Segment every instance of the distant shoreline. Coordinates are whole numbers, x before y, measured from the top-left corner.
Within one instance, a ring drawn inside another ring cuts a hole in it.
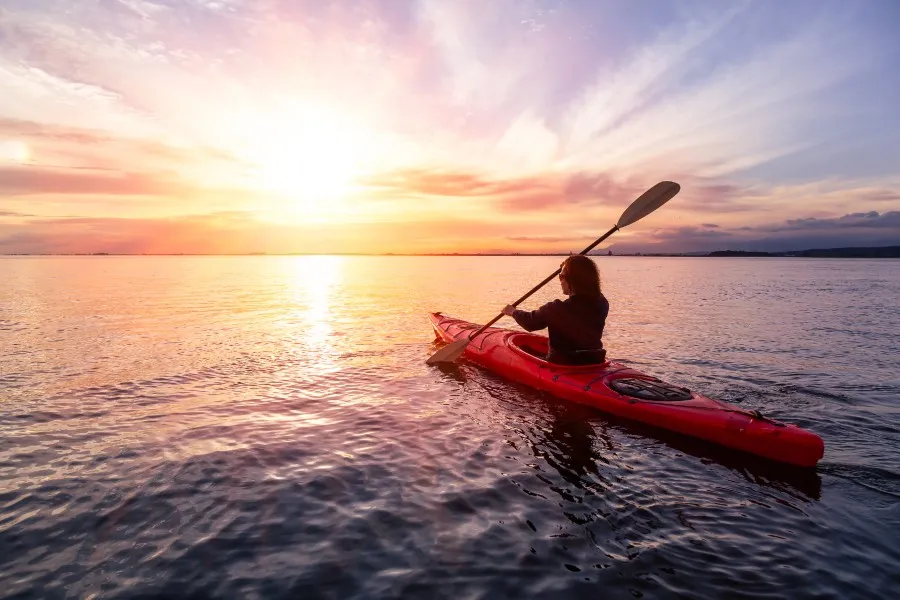
[[[900,246],[886,246],[884,247],[851,247],[778,252],[766,252],[731,250],[704,252],[680,253],[633,253],[611,254],[602,252],[589,255],[596,258],[613,257],[679,257],[702,258],[738,257],[751,258],[900,258]],[[95,252],[93,253],[5,253],[0,256],[494,256],[550,256],[565,257],[575,253],[268,253],[262,252],[240,253],[122,253]]]

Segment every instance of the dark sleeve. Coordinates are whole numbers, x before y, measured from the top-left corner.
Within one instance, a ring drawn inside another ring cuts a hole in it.
[[[527,331],[536,331],[548,327],[549,323],[548,319],[549,315],[552,310],[553,302],[544,305],[533,311],[515,310],[512,316],[521,327]]]

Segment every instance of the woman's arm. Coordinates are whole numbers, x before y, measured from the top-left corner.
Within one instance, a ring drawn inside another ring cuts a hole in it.
[[[534,331],[546,328],[549,324],[547,317],[552,303],[548,303],[533,311],[514,310],[511,315],[520,326],[527,331]]]

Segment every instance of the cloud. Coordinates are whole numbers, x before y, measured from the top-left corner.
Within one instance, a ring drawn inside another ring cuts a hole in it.
[[[407,196],[412,195],[466,198],[481,198],[492,202],[497,208],[507,212],[531,212],[580,204],[588,201],[606,203],[612,206],[618,206],[631,201],[648,187],[634,180],[621,181],[606,173],[587,172],[565,173],[548,173],[516,178],[495,179],[480,173],[421,169],[411,169],[367,178],[362,183],[380,192],[388,198],[396,194]]]
[[[35,161],[45,162],[49,159],[64,157],[70,163],[69,167],[84,166],[96,169],[102,167],[90,161],[104,160],[112,162],[145,165],[150,161],[164,162],[173,167],[182,165],[186,162],[224,162],[234,166],[239,162],[231,153],[209,146],[177,146],[155,138],[123,136],[100,130],[0,117],[0,136],[14,140],[30,149]]]
[[[178,195],[188,190],[184,185],[162,174],[147,174],[100,170],[61,170],[24,167],[5,168],[0,166],[0,196],[8,196],[42,194],[68,194],[75,195],[90,194],[130,196],[135,195]]]
[[[840,217],[828,219],[816,218],[788,219],[785,225],[758,229],[774,232],[786,231],[835,230],[841,230],[863,228],[888,228],[900,230],[900,211],[892,211],[881,214],[875,210],[863,213],[852,213]]]
[[[882,189],[878,190],[863,191],[857,194],[858,199],[865,202],[886,202],[900,202],[900,192],[893,190]]]
[[[472,10],[473,5],[432,0],[421,0],[419,13],[421,28],[438,51],[438,64],[446,78],[447,92],[455,103],[488,112],[508,105],[515,97],[515,90],[528,86],[527,76],[532,69],[541,50],[532,41],[534,36],[520,35],[526,31],[520,21],[534,10],[523,3],[506,0],[479,5],[477,10]]]
[[[115,0],[116,4],[125,8],[137,15],[144,20],[152,20],[161,13],[169,9],[165,4],[152,2],[147,0]]]
[[[633,180],[629,181],[623,181],[607,173],[597,172],[577,172],[563,176],[563,197],[581,200],[598,198],[607,199],[613,202],[619,202],[634,199],[649,187],[638,183]]]
[[[232,211],[219,213],[167,218],[40,218],[14,224],[0,223],[0,253],[61,254],[105,252],[127,254],[225,254],[259,252],[282,253],[462,252],[470,250],[483,251],[489,247],[528,251],[534,248],[534,243],[510,243],[504,237],[505,229],[501,223],[470,220],[463,217],[397,222],[351,223],[272,223],[259,220],[251,213]]]
[[[410,169],[367,178],[363,183],[372,187],[395,191],[427,195],[460,197],[465,196],[492,196],[521,189],[525,182],[496,181],[488,179],[480,174],[464,172],[420,169]]]
[[[0,117],[0,133],[8,136],[31,140],[51,140],[82,145],[93,145],[120,141],[129,139],[102,131],[55,124],[41,123],[33,121],[5,118]],[[147,140],[142,143],[161,145],[160,143]]]
[[[57,75],[35,66],[26,66],[9,62],[4,58],[0,58],[0,86],[4,91],[3,118],[36,121],[51,119],[58,123],[125,132],[138,135],[158,134],[159,130],[146,115],[128,105],[120,93],[102,86],[75,80],[63,75]]]
[[[254,240],[253,232],[247,229],[252,219],[237,212],[166,219],[71,218],[37,219],[18,225],[0,225],[0,252],[11,253],[65,254],[103,252],[129,254],[154,253],[228,253],[234,248],[246,253]]]
[[[660,28],[658,35],[635,48],[629,57],[596,74],[595,81],[565,106],[563,130],[569,132],[562,146],[575,167],[628,172],[665,166],[672,170],[712,178],[735,176],[756,168],[757,178],[770,164],[788,161],[797,152],[810,151],[790,176],[818,167],[813,157],[840,143],[831,133],[837,115],[847,128],[855,112],[846,95],[832,93],[878,61],[886,61],[886,55],[876,56],[876,46],[863,39],[862,30],[842,26],[839,15],[801,8],[803,26],[771,27],[778,16],[765,8],[747,2],[716,14],[702,14],[676,27]],[[860,91],[856,103],[871,104],[872,100]]]
[[[518,242],[538,242],[542,243],[575,242],[575,243],[584,241],[586,238],[579,236],[509,236],[505,239]]]
[[[738,5],[711,19],[697,19],[677,29],[663,30],[656,39],[638,49],[629,59],[620,63],[620,67],[609,72],[598,73],[595,79],[569,107],[566,129],[571,132],[570,143],[573,147],[585,149],[605,136],[613,135],[624,125],[639,122],[634,116],[652,114],[663,104],[658,102],[660,98],[671,95],[671,89],[678,87],[680,77],[691,67],[690,60],[695,53],[730,21],[743,8]],[[606,148],[614,148],[614,144],[606,144]]]
[[[658,229],[651,232],[638,233],[628,243],[616,243],[612,245],[614,252],[683,252],[720,250],[791,251],[818,248],[859,246],[864,247],[896,245],[900,242],[900,210],[881,213],[871,211],[864,213],[852,213],[832,218],[812,218],[789,219],[782,222],[733,228],[684,226]]]
[[[758,189],[747,185],[725,181],[718,181],[685,173],[673,175],[672,180],[681,183],[682,189],[673,204],[680,210],[693,213],[701,213],[707,215],[731,213],[751,213],[760,211],[760,202],[756,199],[762,192]]]
[[[564,252],[580,250],[595,234],[548,235],[546,222],[520,226],[521,232],[511,236],[503,222],[478,220],[463,216],[374,223],[271,223],[260,221],[251,212],[229,211],[172,218],[33,218],[11,224],[0,222],[0,253],[192,253],[391,252]],[[823,228],[818,218],[815,226],[802,228],[802,223],[775,223],[759,227],[728,229],[720,227],[686,226],[634,231],[629,239],[596,249],[600,253],[611,247],[614,253],[644,252],[704,252],[729,249],[742,250],[782,251],[829,247],[896,245],[900,235],[897,212],[877,215],[848,215],[830,220],[832,228]],[[848,224],[860,220],[881,222],[880,226],[853,227]]]

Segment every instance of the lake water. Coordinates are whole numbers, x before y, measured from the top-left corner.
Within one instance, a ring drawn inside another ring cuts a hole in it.
[[[618,420],[499,379],[467,363],[455,368],[427,367],[424,360],[436,349],[426,314],[432,310],[483,323],[558,266],[560,257],[247,257],[0,257],[0,596],[17,598],[222,597],[263,598],[896,598],[900,580],[900,260],[597,257],[611,309],[605,340],[610,356],[645,372],[812,430],[825,439],[826,455],[816,470],[785,469]],[[560,295],[555,281],[522,305],[528,309]]]

